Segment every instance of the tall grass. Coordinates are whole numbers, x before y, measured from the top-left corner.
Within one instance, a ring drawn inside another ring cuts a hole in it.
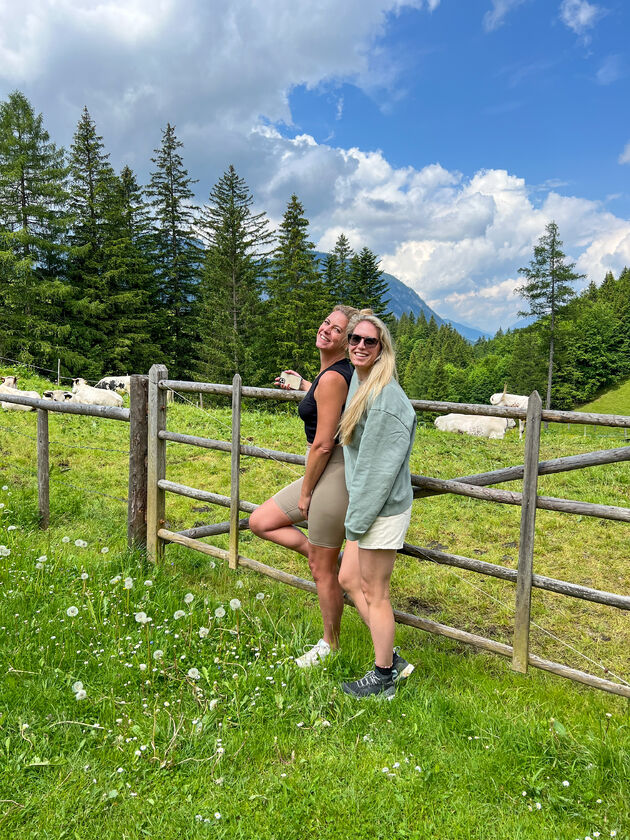
[[[538,672],[516,676],[503,660],[402,626],[396,640],[417,669],[390,703],[358,703],[340,692],[340,682],[370,667],[370,639],[353,610],[344,615],[342,650],[324,669],[297,671],[292,659],[321,635],[315,598],[176,546],[167,547],[165,562],[156,568],[125,547],[126,424],[51,414],[51,529],[42,533],[37,526],[33,413],[1,412],[0,417],[0,665],[0,835],[45,838],[201,837],[250,838],[355,837],[542,838],[629,837],[630,724],[627,701]],[[513,586],[402,557],[396,565],[392,596],[398,606],[509,642],[513,612]],[[538,512],[535,571],[627,593],[629,538],[626,525]],[[628,678],[629,622],[620,611],[534,592],[534,620],[561,641],[534,631],[532,649],[582,668],[597,668],[583,654]],[[518,510],[449,496],[417,501],[409,540],[508,565],[516,562]],[[413,472],[448,477],[522,462],[522,445],[514,436],[501,442],[447,436],[427,427],[420,430],[412,464]],[[544,493],[624,505],[628,467],[618,465],[544,478]],[[169,478],[229,495],[229,457],[172,444],[168,451]],[[247,406],[242,435],[258,445],[298,453],[303,447],[299,424],[291,414],[266,414]],[[169,428],[226,438],[229,410],[177,404],[169,409]],[[242,496],[257,503],[295,476],[288,466],[243,458]],[[225,511],[169,495],[166,512],[172,529],[228,517]],[[599,448],[606,439],[555,428],[543,438],[543,458]],[[243,533],[241,553],[307,576],[304,560]]]

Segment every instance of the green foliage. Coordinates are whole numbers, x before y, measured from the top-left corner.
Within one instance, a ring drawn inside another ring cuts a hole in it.
[[[209,203],[202,216],[199,226],[207,242],[199,294],[200,321],[199,326],[200,340],[198,378],[212,382],[231,382],[235,373],[239,373],[244,383],[250,385],[266,384],[260,362],[269,338],[263,322],[263,304],[261,299],[268,252],[272,237],[265,214],[252,214],[250,209],[253,199],[245,182],[231,165],[211,191]]]
[[[379,268],[379,258],[365,245],[360,252],[352,257],[348,285],[344,294],[344,303],[354,306],[359,309],[367,308],[372,309],[375,315],[386,320],[391,320],[387,308],[389,301],[385,296],[388,286],[387,281],[382,278],[383,272]]]
[[[67,212],[66,171],[63,150],[57,148],[44,128],[42,114],[36,116],[26,96],[16,91],[11,94],[6,102],[0,103],[0,307],[2,311],[2,328],[0,332],[0,354],[30,362],[36,360],[49,365],[69,333],[63,318],[64,306],[70,292],[64,276],[66,252]]]
[[[150,198],[154,216],[155,272],[158,289],[158,307],[157,320],[163,336],[162,351],[171,375],[180,378],[191,374],[194,366],[198,333],[196,299],[198,292],[202,250],[193,230],[194,218],[191,202],[194,196],[191,186],[196,181],[189,177],[179,150],[184,144],[176,138],[174,126],[168,123],[162,134],[162,143],[151,160],[155,165],[147,192]]]

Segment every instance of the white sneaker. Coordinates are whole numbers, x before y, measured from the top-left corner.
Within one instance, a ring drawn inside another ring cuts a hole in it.
[[[322,639],[320,639],[315,646],[299,657],[295,659],[296,665],[301,668],[307,668],[318,665],[331,653],[331,648],[329,644]]]

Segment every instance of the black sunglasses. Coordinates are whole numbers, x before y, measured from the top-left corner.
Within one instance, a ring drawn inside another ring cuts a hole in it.
[[[368,337],[353,333],[348,334],[348,341],[349,345],[354,346],[358,346],[363,340],[365,347],[371,348],[374,347],[379,343],[380,339],[373,337]]]

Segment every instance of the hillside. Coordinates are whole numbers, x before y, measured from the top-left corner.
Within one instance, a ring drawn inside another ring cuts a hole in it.
[[[617,414],[630,416],[630,378],[620,385],[606,392],[596,399],[591,402],[576,409],[576,411],[611,414]]]

